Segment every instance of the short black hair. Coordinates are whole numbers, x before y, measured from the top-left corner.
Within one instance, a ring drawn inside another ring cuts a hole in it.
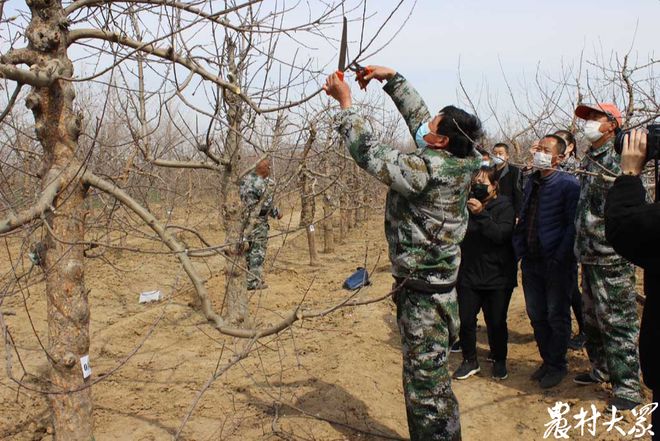
[[[558,152],[559,156],[564,154],[567,147],[567,143],[566,142],[561,136],[554,134],[548,134],[543,137],[545,138],[549,138],[554,139],[557,143]]]
[[[497,143],[493,146],[493,150],[496,148],[500,148],[498,147],[504,148],[508,155],[509,151],[510,153],[510,148],[508,144],[500,142],[498,143]]]
[[[481,138],[483,134],[481,121],[476,116],[454,106],[450,105],[443,108],[440,112],[443,116],[437,128],[436,133],[445,136],[449,137],[449,143],[446,150],[452,154],[460,158],[466,157],[475,146],[477,140]]]
[[[496,193],[499,193],[499,184],[500,172],[495,169],[497,168],[493,167],[489,167],[491,168],[482,168],[478,174],[482,173],[487,177],[492,186],[493,185],[496,191]]]
[[[567,146],[571,144],[575,146],[576,144],[576,140],[574,135],[570,131],[561,129],[555,132],[554,134],[560,137],[564,140],[567,145]],[[578,150],[574,148],[571,152],[571,156],[576,156],[576,150]]]

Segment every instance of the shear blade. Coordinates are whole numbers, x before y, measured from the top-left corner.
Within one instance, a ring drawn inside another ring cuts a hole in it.
[[[339,56],[338,67],[338,71],[344,72],[346,67],[347,43],[347,20],[345,16],[343,18],[343,24]]]

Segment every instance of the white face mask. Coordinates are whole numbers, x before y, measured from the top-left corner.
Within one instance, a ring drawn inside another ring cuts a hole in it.
[[[605,135],[600,131],[600,127],[602,123],[597,121],[587,121],[584,126],[583,132],[585,136],[589,142],[593,143],[597,141]]]
[[[499,156],[494,156],[492,159],[494,164],[497,166],[498,166],[504,163],[505,161],[505,159],[503,157]]]
[[[533,159],[533,165],[538,168],[551,168],[552,166],[553,155],[542,152],[535,152]]]

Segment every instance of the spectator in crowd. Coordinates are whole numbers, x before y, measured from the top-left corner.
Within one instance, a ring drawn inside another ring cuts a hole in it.
[[[498,173],[498,189],[499,195],[508,197],[512,204],[517,217],[519,213],[522,202],[522,173],[519,168],[509,163],[510,155],[510,147],[504,143],[496,143],[493,148],[493,160]]]
[[[533,158],[535,153],[538,148],[538,140],[532,144],[528,151],[529,151],[529,157],[525,160],[524,164],[521,168],[522,180],[523,196],[524,198],[524,191],[531,177],[535,171],[533,164]]]
[[[522,280],[527,310],[534,332],[535,339],[543,362],[532,375],[532,379],[537,380],[542,388],[551,388],[560,383],[567,373],[567,347],[570,336],[570,272],[575,234],[575,213],[579,192],[578,180],[570,174],[556,172],[566,147],[564,139],[551,133],[539,141],[534,147],[534,166],[537,170],[531,177],[524,190],[523,204],[514,236],[514,245],[517,257],[521,259]]]
[[[569,348],[573,350],[579,350],[583,348],[586,340],[584,332],[584,322],[582,310],[582,300],[581,293],[579,289],[578,278],[578,266],[577,259],[574,259],[570,267],[571,275],[570,287],[571,293],[571,305],[578,327],[578,333],[569,340]],[[559,166],[563,171],[573,171],[577,169],[579,164],[576,158],[576,141],[574,136],[569,130],[559,130],[554,134],[563,138],[567,145],[567,149]]]
[[[581,168],[592,174],[580,176],[581,190],[576,225],[577,232],[575,250],[582,267],[582,282],[583,310],[587,351],[592,367],[591,371],[576,376],[574,380],[577,384],[589,385],[611,382],[613,396],[608,405],[608,409],[630,410],[642,402],[641,386],[639,376],[640,367],[637,342],[639,335],[639,318],[637,312],[635,281],[635,270],[633,265],[620,256],[606,239],[604,215],[606,196],[613,183],[612,176],[620,175],[619,155],[614,150],[615,131],[622,123],[621,113],[613,103],[601,103],[593,105],[579,105],[574,114],[585,121],[584,133],[591,146],[582,163]]]
[[[644,283],[645,299],[639,341],[639,354],[644,381],[653,393],[652,401],[656,403],[660,402],[660,359],[657,355],[657,346],[660,339],[660,256],[660,203],[647,204],[646,199],[646,192],[640,177],[646,161],[646,133],[642,130],[633,130],[624,140],[620,164],[622,175],[617,178],[607,196],[605,211],[605,220],[606,238],[620,255],[644,269]],[[656,409],[652,415],[652,424],[654,432],[653,441],[660,441],[660,409]]]
[[[572,171],[576,170],[579,166],[579,161],[577,158],[577,148],[575,136],[574,137],[573,133],[567,130],[559,130],[554,133],[563,138],[567,145],[567,148],[559,167],[565,171]]]
[[[495,168],[481,170],[474,180],[467,206],[470,213],[467,232],[461,247],[462,259],[460,267],[457,286],[460,321],[460,339],[462,346],[463,362],[454,374],[454,379],[466,379],[480,371],[476,350],[477,315],[481,309],[485,318],[491,355],[494,361],[491,377],[502,381],[508,377],[506,363],[508,337],[507,320],[507,313],[513,289],[516,283],[516,264],[511,240],[515,221],[514,210],[508,198],[499,196]]]

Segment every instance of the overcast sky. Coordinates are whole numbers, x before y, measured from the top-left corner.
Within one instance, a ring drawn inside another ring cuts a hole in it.
[[[412,81],[425,98],[431,109],[437,109],[446,104],[457,102],[458,73],[459,59],[463,83],[475,96],[486,82],[491,95],[498,96],[504,108],[508,94],[499,62],[514,88],[522,83],[524,75],[532,78],[538,67],[550,76],[560,77],[562,65],[578,65],[582,50],[586,60],[594,60],[598,54],[605,54],[607,60],[612,51],[624,54],[633,46],[633,55],[645,63],[653,55],[660,38],[660,0],[544,1],[514,0],[419,0],[405,29],[388,47],[368,61],[394,67]],[[379,9],[385,11],[398,2],[391,0],[379,0]]]
[[[464,98],[458,94],[459,61],[463,83],[473,99],[480,100],[480,115],[492,132],[496,125],[487,114],[484,97],[489,96],[503,116],[513,110],[504,78],[503,69],[515,94],[524,94],[538,69],[548,78],[560,80],[562,70],[569,66],[577,67],[582,52],[586,61],[602,57],[608,61],[612,52],[622,55],[632,49],[633,63],[645,63],[654,56],[655,46],[660,40],[660,0],[600,0],[564,0],[542,1],[518,0],[418,0],[403,30],[384,50],[366,60],[369,64],[380,64],[393,67],[406,76],[422,94],[433,113],[448,104],[465,104]],[[331,42],[319,37],[309,45],[308,57],[317,60],[313,65],[330,73],[336,66],[338,41]],[[400,0],[367,0],[368,15],[372,15],[366,26],[366,36],[373,35]],[[308,16],[316,18],[322,11],[319,0],[295,0],[297,5],[293,14],[287,14],[287,24],[305,23]],[[359,41],[361,8],[350,10],[359,0],[346,0],[346,15],[353,21],[349,26],[350,54],[355,55]],[[406,0],[376,43],[376,47],[385,43],[408,16],[415,0]],[[301,49],[299,38],[306,38],[294,33],[288,41],[281,41],[284,58],[293,57],[294,49]],[[323,32],[338,39],[340,34],[340,19],[334,28],[324,28]],[[16,6],[25,9],[24,1],[12,0],[6,12],[11,13]],[[261,7],[266,14],[275,4],[274,0],[264,0]],[[78,76],[91,69],[78,63],[76,69]],[[279,0],[277,4],[291,6],[294,0]],[[208,34],[197,33],[194,38],[208,39]],[[355,95],[359,98],[361,93],[353,86]],[[72,54],[78,55],[80,49],[73,49]]]

